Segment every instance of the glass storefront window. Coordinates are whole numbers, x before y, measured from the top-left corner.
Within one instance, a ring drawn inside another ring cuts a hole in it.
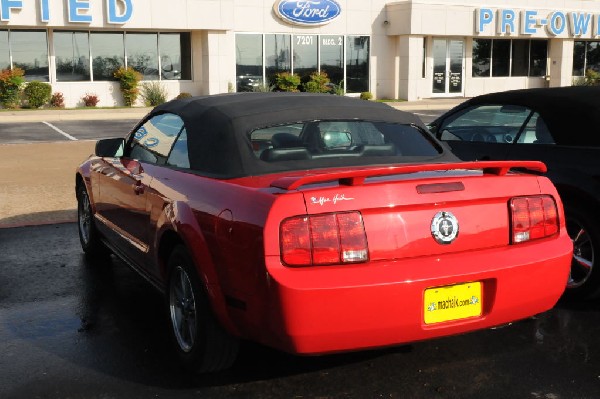
[[[49,71],[48,52],[46,31],[19,31],[11,30],[9,39],[12,56],[13,67],[19,67],[25,71],[25,79],[28,81],[38,80],[36,81],[49,81]]]
[[[512,55],[511,72],[511,76],[527,76],[529,68],[529,40],[512,40]]]
[[[586,42],[582,41],[575,41],[574,44],[573,63],[573,67],[572,76],[585,76],[585,62]]]
[[[310,78],[310,74],[318,71],[318,37],[315,35],[294,35],[293,38],[294,45],[293,50],[293,64],[294,72],[300,76],[303,82],[307,82]]]
[[[56,67],[56,77],[57,81],[86,81],[90,80],[89,45],[89,38],[87,32],[62,32],[56,31],[54,34],[54,48]]]
[[[8,31],[4,31],[0,30],[0,69],[6,69],[10,68],[10,58],[8,36]]]
[[[159,47],[161,74],[161,79],[166,80],[191,80],[191,49],[190,34],[186,32],[182,33],[159,33]]]
[[[124,65],[124,50],[123,33],[106,32],[91,32],[90,39],[92,59],[93,80],[97,81],[106,80],[112,81],[116,80],[113,75],[115,70]]]
[[[509,76],[510,68],[509,69],[510,61],[510,57],[511,39],[500,39],[498,40],[493,40],[492,47],[492,77],[505,77]]]
[[[370,39],[368,36],[347,36],[346,57],[346,91],[349,93],[357,93],[369,91],[369,67]]]
[[[319,40],[320,54],[320,70],[327,73],[331,83],[338,85],[340,85],[344,78],[344,38],[340,35],[321,35]]]
[[[492,39],[473,39],[472,62],[472,77],[489,77],[491,72],[491,49]]]
[[[251,91],[256,90],[263,85],[263,65],[262,34],[238,34],[236,37],[236,83],[238,92]]]
[[[143,75],[143,80],[158,80],[159,76],[158,69],[158,37],[157,33],[126,33],[126,49],[127,65],[133,68]]]
[[[600,71],[600,42],[596,41],[587,41],[586,62],[586,70],[592,70],[598,72]]]
[[[291,62],[290,58],[291,50],[291,35],[283,34],[269,34],[265,36],[265,65],[267,80],[271,86],[273,83],[273,78],[276,73],[283,72],[291,72]]]
[[[547,75],[547,53],[548,49],[547,44],[547,40],[531,40],[530,55],[530,65],[529,76],[539,77]]]

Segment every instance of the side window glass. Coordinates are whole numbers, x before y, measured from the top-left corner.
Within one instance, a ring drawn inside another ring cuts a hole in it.
[[[516,138],[521,129],[531,113],[531,110],[526,107],[513,105],[483,105],[468,109],[457,116],[450,119],[440,127],[439,131],[441,140],[454,140],[478,142],[499,143],[512,143]]]
[[[174,114],[165,113],[153,117],[147,121],[134,132],[133,136],[130,140],[126,154],[131,158],[150,163],[160,164],[164,164],[176,139],[183,127],[183,122],[180,117]]]
[[[174,145],[167,161],[167,165],[183,168],[189,169],[190,167],[188,152],[187,137],[187,133],[185,127],[183,129]]]
[[[556,144],[545,122],[541,116],[537,112],[532,115],[530,120],[522,133],[518,139],[518,143],[525,144]]]

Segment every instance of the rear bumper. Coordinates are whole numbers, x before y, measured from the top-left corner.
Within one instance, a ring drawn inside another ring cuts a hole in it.
[[[426,257],[390,262],[377,262],[360,265],[293,269],[282,266],[278,257],[267,257],[267,264],[270,280],[270,306],[266,317],[267,331],[263,330],[262,341],[266,344],[289,352],[301,354],[317,354],[394,345],[482,329],[529,317],[552,308],[565,289],[570,267],[572,252],[571,240],[563,233],[559,238],[501,248],[431,257]],[[483,282],[483,307],[481,316],[460,320],[428,325],[424,321],[424,289],[476,281]]]

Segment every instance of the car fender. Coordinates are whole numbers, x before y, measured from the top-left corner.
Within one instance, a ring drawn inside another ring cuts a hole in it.
[[[90,198],[90,204],[94,213],[96,209],[94,198],[94,194],[92,186],[91,177],[91,165],[89,160],[87,160],[78,167],[76,171],[75,180],[75,195],[77,198],[77,191],[80,184],[84,184]]]
[[[206,241],[191,208],[185,202],[176,201],[165,206],[157,221],[157,234],[155,238],[154,247],[158,258],[158,253],[162,239],[169,231],[176,233],[190,253],[199,277],[205,288],[214,313],[221,324],[228,332],[239,336],[237,329],[228,314],[225,298],[220,286],[215,265],[213,261]],[[166,262],[159,261],[160,272],[166,282],[167,277]],[[195,261],[199,259],[203,260],[201,262]]]

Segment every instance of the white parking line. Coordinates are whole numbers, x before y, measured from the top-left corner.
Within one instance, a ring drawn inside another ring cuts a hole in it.
[[[421,116],[432,117],[436,117],[440,115],[437,115],[427,114],[421,113],[415,113],[415,115]]]
[[[74,137],[63,131],[57,127],[45,121],[42,121],[42,123],[46,125],[62,135],[70,140],[75,141],[77,141],[78,140]]]

